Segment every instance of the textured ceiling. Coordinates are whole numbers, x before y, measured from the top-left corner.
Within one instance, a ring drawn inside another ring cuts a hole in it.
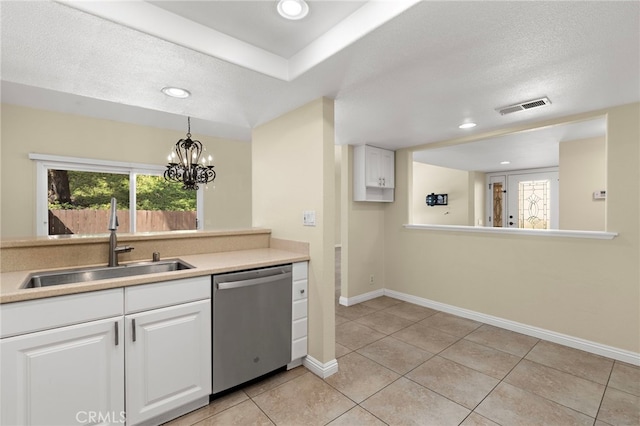
[[[190,47],[104,19],[57,2],[41,1],[18,2],[2,1],[1,8],[3,102],[35,106],[48,103],[72,112],[136,122],[138,114],[144,124],[172,128],[188,115],[196,118],[210,135],[249,140],[251,129],[321,96],[335,99],[336,144],[370,144],[393,149],[411,146],[638,101],[640,97],[640,2],[425,2],[368,2],[336,27],[342,31],[323,36],[289,59],[281,58],[299,47],[273,55],[277,46],[255,46],[277,65],[284,61],[291,76],[283,79],[255,70],[252,57],[246,57],[246,67],[202,52],[208,48]],[[547,95],[553,105],[500,117],[495,108]],[[233,12],[237,2],[216,2],[217,13],[239,28],[248,27],[241,44],[259,32]],[[194,96],[183,100],[165,97],[159,89],[168,85],[187,88]],[[478,122],[478,127],[463,131],[456,126],[467,120]],[[353,27],[352,35],[331,46],[332,34],[348,34]],[[362,28],[355,24],[369,16],[373,24]],[[136,5],[148,2],[125,2]]]

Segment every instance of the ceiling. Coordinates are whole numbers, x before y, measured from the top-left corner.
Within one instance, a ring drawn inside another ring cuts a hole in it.
[[[413,146],[640,101],[640,2],[444,2],[408,0],[388,1],[311,1],[309,16],[299,21],[285,21],[276,16],[275,1],[133,1],[119,2],[1,1],[2,102],[12,103],[184,131],[186,116],[192,116],[192,132],[249,142],[251,129],[322,96],[335,99],[336,144],[368,144],[391,149]],[[551,106],[500,116],[495,108],[545,96],[551,98]],[[193,95],[187,99],[172,99],[159,92],[164,85],[187,88]],[[466,120],[478,123],[474,129],[460,130],[457,126]]]
[[[503,136],[484,139],[473,142],[416,151],[412,154],[415,161],[438,166],[467,171],[490,172],[530,169],[548,167],[557,167],[559,163],[559,151],[560,143],[568,141],[576,141],[590,138],[606,136],[607,121],[605,117],[595,119],[563,124],[503,135]],[[500,164],[504,161],[509,161],[509,164]]]

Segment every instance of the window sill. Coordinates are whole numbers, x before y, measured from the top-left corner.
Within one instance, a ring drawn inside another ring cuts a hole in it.
[[[596,239],[611,240],[619,234],[614,232],[594,231],[566,230],[538,230],[511,228],[500,228],[473,226],[449,225],[408,224],[404,224],[404,228],[409,229],[434,230],[439,231],[449,231],[475,233],[493,234],[525,235],[544,237],[558,237],[579,238]]]

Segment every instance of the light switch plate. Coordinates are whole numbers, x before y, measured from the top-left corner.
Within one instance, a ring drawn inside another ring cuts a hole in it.
[[[306,226],[316,226],[316,212],[314,211],[304,211],[303,214],[303,225]]]

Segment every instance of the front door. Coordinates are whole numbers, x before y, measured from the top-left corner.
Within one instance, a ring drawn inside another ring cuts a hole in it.
[[[557,229],[559,212],[558,202],[559,198],[558,189],[558,171],[538,172],[533,171],[520,174],[507,174],[507,227],[529,229]]]

